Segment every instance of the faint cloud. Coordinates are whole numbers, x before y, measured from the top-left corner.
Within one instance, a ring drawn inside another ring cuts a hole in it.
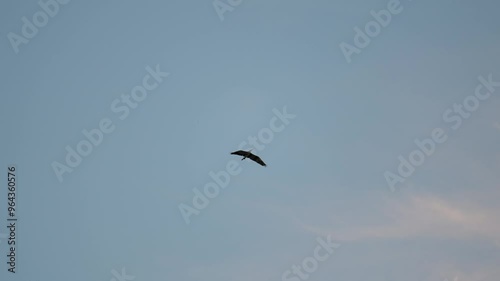
[[[500,235],[500,226],[497,218],[500,213],[500,209],[490,209],[478,206],[465,206],[459,203],[445,200],[435,196],[417,196],[413,195],[406,199],[388,202],[384,207],[381,215],[385,217],[387,222],[383,224],[371,225],[355,225],[349,228],[327,229],[315,226],[301,224],[305,230],[318,234],[325,234],[330,233],[340,241],[351,241],[369,239],[385,239],[426,237],[431,238],[449,238],[462,239],[475,238],[498,239]]]

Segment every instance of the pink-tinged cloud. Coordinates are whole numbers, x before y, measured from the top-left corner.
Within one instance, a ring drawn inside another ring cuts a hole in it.
[[[395,199],[389,202],[381,209],[382,223],[375,225],[348,224],[341,227],[319,227],[302,223],[302,227],[306,230],[321,235],[332,234],[338,241],[351,241],[369,239],[397,239],[430,238],[469,239],[487,239],[493,241],[500,241],[500,206],[494,209],[446,200],[433,196],[412,196],[406,199]],[[357,217],[351,221],[361,221]]]

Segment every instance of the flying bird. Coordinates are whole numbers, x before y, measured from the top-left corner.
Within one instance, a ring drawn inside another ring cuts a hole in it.
[[[263,166],[267,166],[262,160],[261,158],[251,153],[251,149],[250,151],[239,150],[231,153],[233,155],[239,155],[244,157],[240,160],[243,160],[249,158],[254,161]]]

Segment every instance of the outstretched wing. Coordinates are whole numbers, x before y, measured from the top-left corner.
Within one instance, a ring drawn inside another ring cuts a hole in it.
[[[263,166],[267,166],[262,160],[261,158],[247,151],[241,150],[239,150],[231,153],[229,154],[243,156],[249,158],[254,161]]]
[[[243,150],[239,150],[231,153],[233,155],[248,156],[249,152]]]
[[[267,166],[260,157],[259,157],[255,155],[250,153],[251,154],[247,157],[254,161],[263,166]]]

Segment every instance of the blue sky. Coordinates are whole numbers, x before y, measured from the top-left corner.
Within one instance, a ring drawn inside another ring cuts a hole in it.
[[[308,280],[442,281],[447,280],[485,281],[498,279],[500,258],[499,184],[500,86],[475,107],[455,131],[442,114],[473,95],[479,84],[483,94],[489,92],[477,77],[500,81],[500,26],[498,1],[400,1],[401,11],[348,62],[339,46],[343,42],[355,46],[355,27],[364,28],[373,18],[369,11],[385,9],[392,0],[316,1],[243,0],[220,18],[211,1],[72,1],[58,5],[58,11],[29,39],[15,47],[8,38],[22,35],[23,16],[30,20],[42,9],[37,1],[0,2],[2,101],[0,105],[2,197],[0,219],[7,226],[6,168],[13,163],[18,168],[16,274],[8,273],[6,227],[0,231],[0,279],[5,280],[118,280],[114,273],[124,270],[134,281],[151,280],[285,280],[282,274],[312,255],[319,239],[329,237],[341,245],[309,275]],[[406,159],[418,148],[414,141],[430,138],[435,128],[442,128],[447,137],[392,193],[384,175],[388,171],[397,175],[400,154]],[[208,173],[225,171],[229,162],[241,170],[187,225],[179,209],[180,203],[193,207],[193,188],[202,189],[213,180]],[[81,131],[95,129],[108,117],[114,129],[59,181],[52,163],[66,164],[66,145],[74,149],[86,138]],[[253,149],[269,166],[265,167],[229,154],[250,137],[260,135],[284,108],[294,117],[278,131],[263,149]],[[168,74],[152,88],[123,121],[110,106],[145,82],[149,67]]]

